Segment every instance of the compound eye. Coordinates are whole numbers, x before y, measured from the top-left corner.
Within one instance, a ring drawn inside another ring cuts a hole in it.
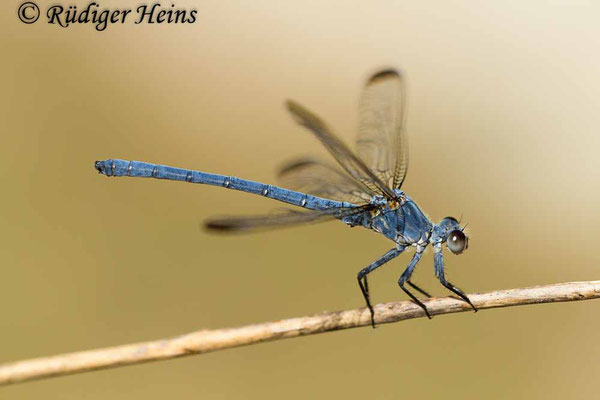
[[[468,239],[462,231],[458,230],[454,230],[450,232],[450,233],[447,239],[447,247],[455,254],[459,254],[463,252],[468,246]]]

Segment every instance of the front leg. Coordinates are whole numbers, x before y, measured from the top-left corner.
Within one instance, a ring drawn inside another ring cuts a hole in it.
[[[367,306],[370,311],[371,315],[371,323],[373,328],[375,328],[374,317],[374,311],[370,301],[370,296],[369,292],[368,285],[367,275],[374,270],[389,261],[396,257],[404,251],[405,247],[400,247],[400,246],[396,249],[391,249],[381,257],[365,268],[358,273],[357,278],[361,291],[366,302]]]
[[[444,272],[443,258],[442,253],[442,247],[441,243],[434,244],[434,264],[435,274],[438,279],[443,286],[449,290],[457,295],[471,306],[476,313],[478,311],[467,296],[463,291],[446,280]]]

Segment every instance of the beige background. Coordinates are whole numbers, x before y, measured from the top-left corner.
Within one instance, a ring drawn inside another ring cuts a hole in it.
[[[357,98],[365,77],[382,66],[398,66],[407,73],[410,102],[408,116],[411,162],[405,189],[432,219],[463,215],[471,233],[470,250],[460,257],[446,255],[449,276],[467,292],[599,278],[597,241],[600,230],[600,133],[600,7],[592,2],[489,2],[239,1],[179,0],[177,6],[199,9],[194,25],[122,25],[97,33],[90,24],[64,29],[41,21],[27,26],[16,18],[17,1],[9,0],[0,7],[1,136],[0,141],[0,246],[1,362],[171,336],[201,328],[228,327],[363,305],[355,277],[359,270],[392,247],[392,243],[374,233],[333,223],[246,236],[211,236],[199,228],[202,220],[214,214],[265,212],[280,204],[219,188],[152,180],[108,179],[95,173],[92,161],[112,157],[156,162],[275,183],[275,168],[292,156],[324,153],[317,142],[293,123],[281,105],[287,97],[300,101],[329,121],[347,142],[354,141]],[[343,397],[348,398],[581,398],[598,394],[600,303],[588,302],[524,307],[440,317],[277,342],[182,359],[3,387],[0,397],[9,399],[156,399],[201,397],[214,399]],[[405,299],[395,282],[411,256],[404,255],[374,275],[371,282],[376,302]],[[433,276],[431,251],[420,263],[415,280],[438,295],[446,295]],[[137,1],[101,1],[102,6],[136,7]]]

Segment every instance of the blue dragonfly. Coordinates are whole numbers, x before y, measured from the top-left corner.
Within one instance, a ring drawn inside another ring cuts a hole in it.
[[[302,208],[306,211],[290,210],[258,216],[238,216],[214,218],[206,222],[207,229],[225,232],[237,232],[337,219],[352,227],[361,226],[381,234],[395,243],[395,247],[357,273],[357,281],[371,315],[371,325],[375,327],[374,311],[371,301],[367,277],[369,273],[398,256],[409,247],[415,247],[415,254],[397,282],[401,289],[431,318],[428,308],[407,288],[406,284],[429,299],[429,294],[411,281],[411,277],[426,247],[431,244],[434,250],[434,272],[441,284],[477,310],[463,291],[445,278],[442,251],[443,243],[453,254],[461,254],[468,246],[468,239],[458,221],[452,217],[446,217],[437,224],[432,223],[409,196],[402,189],[408,166],[408,151],[404,131],[405,101],[402,75],[395,69],[386,69],[372,75],[363,89],[359,109],[359,128],[355,152],[342,142],[321,119],[296,102],[286,101],[287,108],[297,122],[315,135],[338,163],[339,167],[322,161],[308,158],[292,161],[280,170],[279,177],[283,184],[293,190],[239,178],[135,161],[112,159],[94,162],[98,173],[108,176],[147,177],[213,185],[263,196]]]

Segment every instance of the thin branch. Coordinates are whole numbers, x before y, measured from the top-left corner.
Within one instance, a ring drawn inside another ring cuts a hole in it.
[[[370,314],[366,308],[322,313],[314,316],[286,319],[278,321],[227,329],[203,330],[168,339],[151,341],[22,361],[0,366],[0,386],[30,380],[70,374],[105,368],[109,368],[208,352],[257,343],[370,325]],[[586,300],[600,298],[600,281],[588,281],[557,284],[527,288],[504,290],[468,295],[472,302],[480,310],[484,309],[532,304]],[[376,305],[375,309],[376,323],[382,324],[423,317],[424,311],[409,300]],[[423,300],[430,313],[436,315],[468,311],[472,310],[465,302],[449,297]]]

